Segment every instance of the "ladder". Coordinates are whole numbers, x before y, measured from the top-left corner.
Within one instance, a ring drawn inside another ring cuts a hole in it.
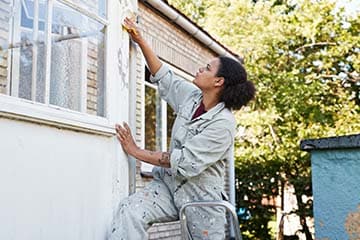
[[[186,220],[185,209],[188,207],[208,207],[219,206],[224,207],[227,211],[231,213],[232,221],[232,225],[235,236],[235,240],[242,240],[242,238],[240,230],[236,212],[235,207],[228,202],[226,201],[197,201],[195,202],[190,202],[183,205],[180,210],[179,215],[181,227],[181,235],[183,240],[188,239],[188,230]]]

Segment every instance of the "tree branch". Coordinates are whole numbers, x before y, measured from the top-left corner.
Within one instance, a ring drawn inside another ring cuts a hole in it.
[[[302,51],[306,49],[307,48],[318,46],[325,46],[329,45],[334,46],[336,45],[336,43],[330,42],[318,42],[320,43],[316,43],[308,44],[304,45],[296,49],[295,48],[295,52],[302,50],[300,51]]]
[[[341,78],[337,75],[330,75],[322,74],[318,76],[317,75],[316,79],[324,78],[328,78],[343,79]],[[360,81],[360,77],[354,76],[356,75],[349,74],[347,79],[349,81],[355,83],[359,81]]]

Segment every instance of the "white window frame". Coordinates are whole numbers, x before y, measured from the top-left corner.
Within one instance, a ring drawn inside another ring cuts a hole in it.
[[[161,141],[160,151],[168,151],[167,146],[167,112],[167,102],[162,99],[161,100],[161,115],[160,119],[161,123],[161,139],[160,137]],[[143,119],[142,124],[143,132],[142,141],[144,144],[144,148],[145,146],[145,117],[146,119],[145,112],[145,100],[144,102],[145,96],[146,86],[154,89],[157,91],[158,87],[156,85],[146,81],[144,80],[144,91],[143,95],[142,106],[141,108],[143,112],[142,113]],[[168,64],[169,68],[177,75],[181,77],[190,82],[192,82],[194,77],[195,76],[193,76],[174,66]],[[150,174],[154,166],[150,164],[143,162],[141,162],[141,173],[143,173],[147,175]]]
[[[33,32],[33,42],[37,41],[39,34],[38,28],[39,10],[38,4],[39,0],[33,0],[35,6],[33,23],[34,24],[33,29],[30,29],[16,24],[14,28],[15,29],[14,33],[13,42],[20,42],[20,36],[21,32]],[[81,85],[79,94],[80,102],[80,107],[79,111],[75,110],[77,112],[81,112],[85,113],[87,109],[87,66],[86,61],[81,61],[81,65],[80,67],[81,71],[80,79]],[[31,94],[31,100],[36,102],[36,94],[37,72],[37,68],[38,48],[36,43],[32,47],[33,54],[32,57],[32,72],[31,87],[32,85]],[[19,97],[19,84],[20,68],[16,67],[12,69],[12,76],[14,76],[11,83],[12,97]],[[81,49],[81,59],[86,59],[87,55],[87,47],[88,39],[84,38],[74,40],[80,43]],[[12,66],[20,66],[20,53],[17,48],[12,55]],[[21,4],[19,0],[16,4],[20,4],[17,7],[21,8]],[[18,16],[16,17],[22,19],[18,10]],[[42,35],[46,34],[43,31]],[[21,0],[22,3],[24,0]],[[51,35],[54,36],[54,34]]]
[[[50,96],[50,81],[51,47],[51,29],[52,13],[54,1],[56,1],[69,7],[88,17],[93,20],[103,24],[107,28],[109,25],[109,21],[75,4],[73,0],[51,0],[47,0],[47,11],[45,27],[45,43],[47,47],[45,51],[46,60],[45,81],[45,103],[42,103],[30,100],[18,98],[18,84],[17,88],[13,85],[10,93],[10,71],[8,75],[7,95],[0,94],[0,117],[23,120],[53,126],[60,127],[104,135],[113,136],[115,132],[113,125],[108,116],[108,111],[107,100],[105,100],[105,117],[88,114],[86,112],[86,99],[87,95],[86,90],[87,84],[81,85],[81,107],[80,111],[76,111],[49,104]],[[10,34],[18,34],[17,40],[20,35],[20,29],[13,29],[12,25],[20,27],[21,15],[21,1],[14,0],[13,11],[20,15],[13,17],[14,21],[10,23]],[[104,40],[105,44],[105,63],[105,74],[104,79],[107,79],[106,63],[108,47],[108,31],[105,31]],[[12,79],[17,85],[19,81],[19,76],[13,75]],[[109,0],[107,0],[107,4],[106,18],[108,18],[109,6]],[[36,71],[32,71],[35,75],[32,76],[32,82],[36,78]],[[38,15],[38,8],[34,13],[34,20]],[[85,69],[85,79],[86,77],[86,64],[81,68]],[[103,94],[108,95],[108,87]],[[12,62],[8,64],[13,64],[13,58],[7,60]],[[35,4],[40,0],[33,0]],[[17,92],[12,92],[15,87]],[[35,37],[39,33],[34,33]],[[11,38],[16,40],[16,37]]]

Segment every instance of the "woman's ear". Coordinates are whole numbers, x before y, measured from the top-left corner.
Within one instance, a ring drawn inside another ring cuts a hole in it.
[[[224,85],[224,81],[225,81],[224,77],[217,77],[217,79],[215,81],[215,86],[220,87]]]

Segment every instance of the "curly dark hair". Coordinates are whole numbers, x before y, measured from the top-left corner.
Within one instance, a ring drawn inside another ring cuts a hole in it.
[[[224,78],[224,88],[221,94],[220,101],[224,102],[226,107],[231,110],[239,110],[243,106],[245,106],[248,102],[254,98],[255,94],[255,87],[252,82],[247,80],[247,74],[245,68],[240,63],[233,59],[225,56],[219,56],[220,65],[216,76]]]

